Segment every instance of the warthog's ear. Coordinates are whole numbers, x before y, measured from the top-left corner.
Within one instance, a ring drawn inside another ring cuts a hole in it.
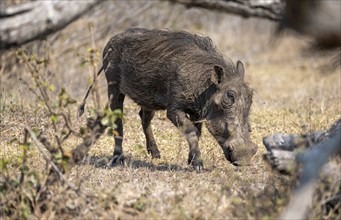
[[[223,73],[223,68],[220,66],[216,66],[218,65],[214,66],[214,68],[215,74],[212,75],[211,80],[212,82],[216,84],[220,84],[223,78],[224,72]]]
[[[242,62],[238,60],[237,62],[236,73],[242,78],[244,78],[245,70],[244,71],[244,66]]]

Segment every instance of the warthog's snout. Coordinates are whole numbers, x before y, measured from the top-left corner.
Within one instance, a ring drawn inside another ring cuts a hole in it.
[[[247,141],[246,143],[242,140],[235,140],[231,141],[227,141],[222,147],[225,156],[227,160],[231,162],[232,164],[237,166],[246,165],[250,165],[251,163],[251,159],[256,152],[257,152],[258,146],[254,143],[250,141]]]

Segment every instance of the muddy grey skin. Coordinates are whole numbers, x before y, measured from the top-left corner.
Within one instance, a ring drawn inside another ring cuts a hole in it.
[[[193,165],[196,170],[200,171],[203,167],[198,141],[201,134],[202,123],[205,122],[209,131],[219,143],[227,160],[236,165],[248,163],[257,150],[257,146],[250,140],[248,117],[252,99],[252,91],[244,81],[244,66],[239,60],[235,66],[229,59],[225,59],[221,53],[214,46],[210,38],[184,32],[175,32],[164,30],[136,29],[128,30],[111,38],[103,51],[103,67],[108,83],[108,96],[111,109],[123,109],[124,97],[128,96],[142,108],[139,113],[146,138],[147,151],[154,158],[160,158],[160,153],[154,138],[150,124],[156,110],[166,110],[168,119],[183,133],[189,145],[189,152],[188,163]],[[124,163],[122,145],[123,129],[122,120],[117,120],[117,130],[120,137],[115,137],[115,146],[113,156],[113,164]]]

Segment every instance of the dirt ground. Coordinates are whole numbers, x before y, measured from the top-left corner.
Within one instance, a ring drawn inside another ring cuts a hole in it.
[[[276,24],[266,20],[256,19],[244,19],[239,17],[193,8],[189,9],[166,2],[150,1],[109,1],[99,5],[96,9],[58,33],[51,36],[45,41],[33,43],[24,47],[31,53],[40,56],[46,52],[45,44],[49,45],[48,81],[58,90],[63,87],[80,103],[92,77],[92,67],[83,62],[87,56],[87,48],[91,47],[91,40],[88,28],[90,21],[94,31],[95,47],[100,53],[111,36],[128,28],[135,27],[181,29],[211,37],[221,52],[235,62],[243,60],[246,70],[246,80],[255,91],[250,116],[252,131],[251,138],[259,147],[251,166],[236,168],[225,159],[219,146],[205,128],[199,144],[202,154],[205,171],[199,174],[187,165],[188,145],[181,133],[167,119],[164,112],[158,112],[152,123],[154,134],[161,153],[161,159],[152,160],[145,150],[145,140],[138,115],[139,107],[129,99],[125,101],[124,114],[124,151],[128,159],[126,166],[110,168],[106,166],[113,152],[113,138],[103,135],[92,148],[84,161],[75,167],[67,177],[70,182],[81,185],[82,191],[93,196],[92,206],[87,206],[77,213],[76,219],[112,218],[161,219],[245,219],[276,218],[288,202],[288,196],[293,184],[291,178],[272,171],[262,156],[265,151],[262,141],[262,137],[276,133],[304,133],[328,128],[334,122],[341,117],[341,68],[332,69],[329,64],[336,54],[308,50],[309,41],[294,34],[286,34],[278,39],[274,39],[272,34]],[[20,152],[18,145],[10,142],[14,138],[23,139],[23,130],[25,126],[42,129],[49,137],[53,138],[53,134],[46,111],[41,103],[34,98],[23,82],[31,80],[27,70],[18,60],[14,50],[1,54],[0,74],[1,78],[0,113],[0,158],[14,159]],[[66,193],[62,188],[55,195],[55,205],[64,200],[68,208],[65,212],[52,210],[46,217],[54,219],[66,218],[77,206],[77,199],[71,194]],[[29,166],[42,172],[45,168],[45,163],[40,153],[33,148],[29,156]],[[103,107],[106,101],[106,85],[105,80],[102,75],[99,79],[99,88]],[[78,120],[76,116],[76,106],[70,108],[73,125],[77,128],[84,125],[85,117]],[[321,209],[316,201],[310,214],[310,218],[323,218]],[[65,149],[72,149],[81,141],[76,137],[70,137],[65,145]],[[29,218],[38,218],[33,213]],[[341,178],[332,181],[340,183]],[[90,109],[93,104],[89,102]]]

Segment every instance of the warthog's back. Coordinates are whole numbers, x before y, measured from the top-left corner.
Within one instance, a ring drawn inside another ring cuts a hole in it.
[[[172,101],[172,97],[176,96],[177,100],[181,99],[186,102],[192,102],[201,91],[204,90],[203,86],[208,87],[208,82],[210,77],[209,70],[213,71],[213,65],[218,65],[226,67],[226,61],[220,53],[215,48],[210,38],[200,36],[186,32],[172,32],[164,30],[130,29],[123,33],[115,36],[110,41],[105,49],[104,54],[111,48],[115,55],[110,56],[119,67],[122,93],[126,94],[143,107],[153,109],[165,109]],[[183,97],[179,97],[179,93],[183,94]],[[187,96],[190,100],[184,100]]]

